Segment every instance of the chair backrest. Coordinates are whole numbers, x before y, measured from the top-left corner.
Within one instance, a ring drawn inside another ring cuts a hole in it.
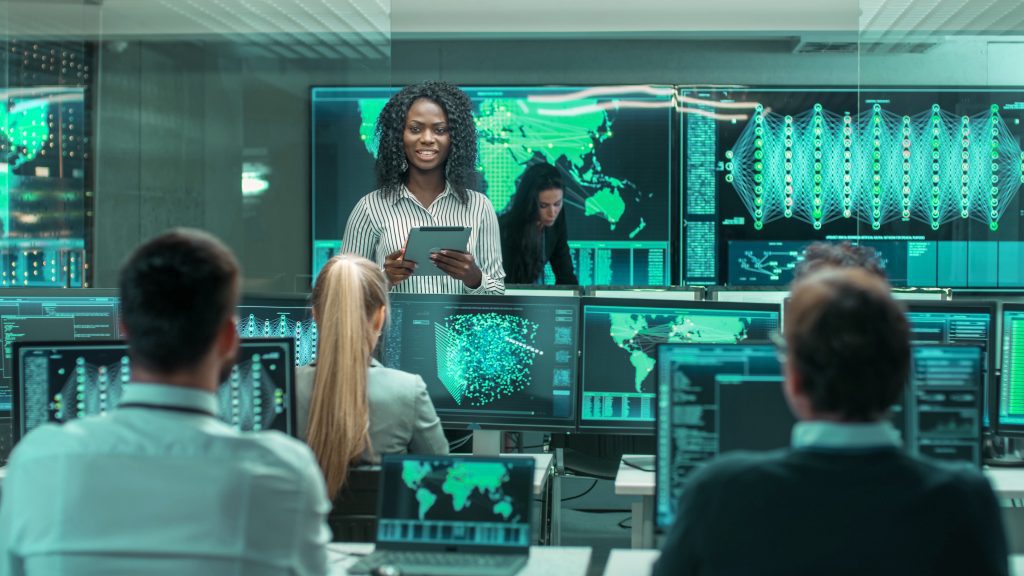
[[[333,534],[333,542],[372,542],[376,540],[380,466],[361,466],[350,469],[348,479],[339,494],[335,497],[332,510],[328,517],[328,522]]]

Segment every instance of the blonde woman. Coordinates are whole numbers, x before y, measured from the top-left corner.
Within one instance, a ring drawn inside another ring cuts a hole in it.
[[[313,315],[319,330],[317,365],[297,368],[296,380],[298,429],[303,432],[323,472],[329,495],[335,496],[344,484],[351,463],[378,461],[380,455],[397,453],[448,454],[448,444],[421,376],[383,367],[371,356],[388,316],[388,281],[378,266],[363,257],[347,254],[333,257],[319,273],[312,295]]]

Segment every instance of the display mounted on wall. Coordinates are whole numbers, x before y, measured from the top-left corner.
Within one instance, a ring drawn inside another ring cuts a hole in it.
[[[581,88],[521,87],[462,87],[473,103],[478,137],[479,190],[488,196],[498,214],[505,210],[514,194],[518,177],[531,163],[546,162],[559,168],[565,183],[565,205],[571,254],[581,285],[668,285],[671,279],[670,251],[674,189],[671,177],[674,121],[672,86],[622,86]],[[375,189],[374,160],[377,152],[374,131],[379,113],[396,88],[313,87],[312,91],[313,277],[328,258],[339,251],[346,220],[359,197]]]

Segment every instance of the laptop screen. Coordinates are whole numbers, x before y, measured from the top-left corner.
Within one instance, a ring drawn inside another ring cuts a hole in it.
[[[449,547],[525,548],[530,546],[532,497],[534,462],[532,458],[487,458],[444,456],[400,456],[383,458],[377,543],[385,546],[392,544]]]

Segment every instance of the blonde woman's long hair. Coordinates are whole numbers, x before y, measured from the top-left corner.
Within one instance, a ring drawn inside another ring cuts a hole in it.
[[[388,313],[387,280],[383,273],[373,262],[361,257],[346,254],[337,256],[328,261],[319,274],[312,293],[312,304],[318,325],[318,356],[307,431],[307,441],[315,455],[324,476],[329,497],[335,497],[346,481],[350,464],[370,449],[367,377],[371,356],[379,335],[373,323],[382,307]]]

